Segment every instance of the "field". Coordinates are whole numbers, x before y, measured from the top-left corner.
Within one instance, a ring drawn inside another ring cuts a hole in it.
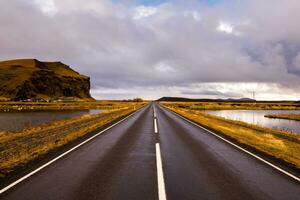
[[[146,104],[144,103],[134,103],[130,102],[126,103],[114,102],[98,102],[94,104],[86,103],[82,103],[77,106],[77,104],[59,105],[62,108],[71,108],[82,109],[82,105],[85,108],[91,108],[92,104],[94,108],[100,106],[103,108],[108,108],[108,110],[95,115],[85,115],[65,120],[56,121],[49,124],[31,127],[17,132],[0,132],[0,176],[3,177],[13,171],[17,168],[23,166],[29,162],[46,154],[51,150],[62,146],[97,129],[102,127],[105,125],[129,114]],[[29,106],[42,106],[44,110],[47,107],[43,104],[39,105],[34,104]],[[17,106],[23,106],[22,104]]]
[[[265,115],[265,117],[270,118],[280,119],[284,119],[291,120],[300,121],[300,114],[271,114],[269,115]]]
[[[292,102],[163,102],[170,107],[175,106],[175,107],[193,110],[300,110],[300,103]]]
[[[87,102],[55,102],[51,103],[43,102],[0,102],[0,112],[25,111],[41,111],[46,110],[44,111],[57,110],[75,110],[96,109],[117,109],[125,107],[129,105],[135,105],[135,102],[110,101],[89,101]]]
[[[299,170],[300,168],[300,135],[293,134],[291,133],[258,126],[238,121],[230,120],[215,116],[211,115],[205,113],[199,109],[199,104],[187,103],[162,103],[162,105],[179,114],[209,129],[226,136],[239,143],[256,150],[262,153],[278,160],[282,161],[288,165]],[[207,106],[201,104],[200,107],[202,108]],[[228,103],[224,107],[229,108]],[[253,105],[251,105],[251,109],[253,109]],[[285,106],[284,109],[288,109]]]

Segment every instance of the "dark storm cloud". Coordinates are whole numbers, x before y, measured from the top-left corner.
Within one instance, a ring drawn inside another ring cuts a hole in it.
[[[300,28],[296,21],[291,20],[289,16],[299,17],[300,2],[296,0],[285,1],[275,0],[269,0],[263,1],[255,0],[239,2],[229,1],[213,5],[197,3],[197,1],[179,1],[159,4],[154,6],[144,6],[130,3],[133,1],[85,0],[13,0],[0,2],[0,58],[5,59],[25,57],[33,57],[43,60],[60,60],[70,65],[80,72],[91,76],[94,95],[109,97],[108,91],[112,94],[111,88],[122,93],[126,97],[126,91],[151,97],[146,91],[160,90],[169,94],[187,94],[188,91],[203,87],[210,87],[208,83],[213,83],[213,88],[206,91],[202,89],[203,93],[198,95],[228,95],[248,95],[249,90],[260,90],[265,92],[265,97],[268,91],[275,90],[282,93],[289,92],[286,97],[295,97],[300,94],[298,88],[291,89],[300,82]],[[227,83],[227,88],[232,88],[232,93],[222,91]],[[237,87],[231,84],[242,83]],[[264,87],[258,85],[252,86],[260,82]],[[232,12],[238,8],[239,12]],[[250,86],[244,86],[248,82]]]

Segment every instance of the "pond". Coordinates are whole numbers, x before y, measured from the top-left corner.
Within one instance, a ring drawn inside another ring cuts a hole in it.
[[[281,119],[273,119],[264,117],[264,115],[269,114],[300,114],[300,110],[217,110],[213,111],[206,111],[207,113],[222,117],[229,119],[241,121],[261,126],[277,129],[300,134],[300,121],[289,120]]]
[[[92,110],[87,110],[57,111],[40,111],[18,112],[0,112],[0,131],[14,131],[33,126],[53,122],[53,121],[66,119],[87,114],[96,114],[101,112],[101,110],[99,109],[90,109]]]

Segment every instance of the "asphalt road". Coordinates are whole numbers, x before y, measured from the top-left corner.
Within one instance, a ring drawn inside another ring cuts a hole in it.
[[[95,199],[99,200],[112,199],[146,200],[165,199],[180,200],[225,199],[269,199],[296,200],[300,198],[300,183],[256,159],[244,153],[214,136],[182,119],[173,113],[152,103],[114,127],[53,163],[27,179],[1,194],[0,198],[12,200],[17,199],[28,200],[67,199]],[[154,109],[156,114],[152,113]]]

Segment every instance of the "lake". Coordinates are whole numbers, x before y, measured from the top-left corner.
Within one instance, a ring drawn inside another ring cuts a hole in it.
[[[229,119],[241,121],[257,125],[276,129],[283,130],[300,134],[300,121],[287,120],[283,119],[273,119],[264,117],[264,115],[269,114],[300,114],[300,110],[217,110],[215,111],[206,111],[207,113],[222,117]]]
[[[92,110],[88,110],[56,111],[39,111],[17,112],[0,112],[0,131],[14,131],[33,126],[48,123],[53,121],[66,119],[87,114],[96,114],[101,112],[101,110],[99,109],[90,109]]]

